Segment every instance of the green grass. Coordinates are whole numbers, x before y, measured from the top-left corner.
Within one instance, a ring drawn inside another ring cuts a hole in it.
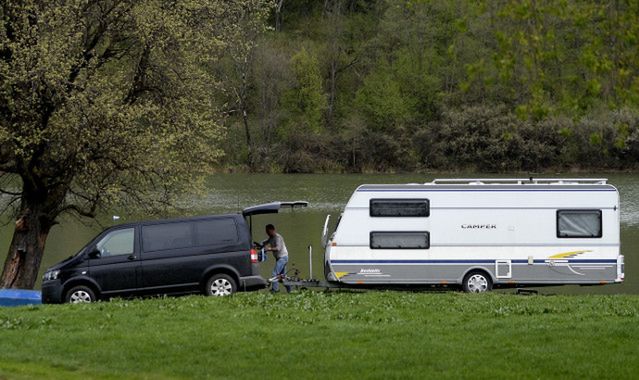
[[[0,309],[0,378],[120,379],[127,378],[340,378],[633,378],[639,373],[639,296],[520,296],[509,294],[468,295],[459,293],[345,292],[304,292],[296,294],[272,296],[266,293],[241,294],[225,299],[190,297],[108,302],[89,305],[65,305]]]

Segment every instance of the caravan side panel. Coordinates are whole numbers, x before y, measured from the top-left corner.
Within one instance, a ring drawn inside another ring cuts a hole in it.
[[[496,284],[598,284],[618,281],[618,260],[620,253],[619,220],[619,199],[617,190],[610,185],[590,186],[559,186],[555,185],[533,186],[483,186],[387,185],[383,186],[362,186],[354,194],[346,207],[341,221],[327,252],[327,267],[332,279],[351,284],[425,284],[460,283],[467,272],[473,269],[481,269],[490,274]],[[558,210],[595,210],[601,214],[601,237],[571,238],[558,236]],[[371,217],[370,212],[370,199],[429,199],[430,215],[426,217]],[[427,231],[429,236],[429,247],[422,249],[375,249],[371,247],[371,231]]]

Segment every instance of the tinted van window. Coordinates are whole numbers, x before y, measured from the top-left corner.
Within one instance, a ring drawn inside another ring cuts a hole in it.
[[[235,243],[238,241],[238,231],[234,220],[230,218],[221,218],[219,219],[203,220],[194,222],[197,245],[200,246],[215,245]]]
[[[192,232],[190,223],[183,222],[181,223],[171,223],[143,226],[142,228],[143,248],[145,252],[157,251],[192,247],[194,244]]]

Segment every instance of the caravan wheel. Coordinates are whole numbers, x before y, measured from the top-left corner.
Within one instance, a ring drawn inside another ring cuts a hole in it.
[[[492,289],[492,281],[490,277],[486,272],[478,270],[469,272],[464,278],[463,283],[463,288],[464,292],[471,293],[476,293],[487,292]]]

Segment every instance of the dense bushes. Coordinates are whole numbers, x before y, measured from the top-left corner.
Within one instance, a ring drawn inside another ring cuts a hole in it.
[[[576,120],[563,117],[553,117],[538,121],[521,120],[503,106],[474,106],[445,112],[442,119],[429,125],[428,129],[421,134],[416,147],[420,152],[422,169],[447,169],[466,168],[487,171],[539,171],[547,169],[596,168],[623,169],[637,167],[637,137],[639,133],[639,114],[628,111],[604,111],[595,116],[585,116]]]
[[[468,106],[443,112],[441,119],[428,123],[421,129],[409,132],[392,129],[387,131],[366,129],[358,131],[357,137],[347,133],[335,134],[327,133],[319,134],[311,138],[305,134],[294,135],[276,145],[269,165],[261,169],[287,172],[447,170],[467,169],[492,172],[515,171],[532,171],[578,169],[636,169],[639,161],[639,114],[628,110],[603,112],[595,116],[585,116],[576,120],[563,117],[548,118],[540,121],[521,120],[503,105],[485,106]]]
[[[446,112],[441,120],[430,125],[430,139],[437,142],[429,151],[421,150],[427,168],[445,169],[466,168],[487,171],[509,171],[516,170],[531,171],[543,169],[560,164],[560,148],[563,139],[558,131],[557,124],[549,121],[537,123],[518,119],[514,114],[507,112],[504,106],[474,106]]]

